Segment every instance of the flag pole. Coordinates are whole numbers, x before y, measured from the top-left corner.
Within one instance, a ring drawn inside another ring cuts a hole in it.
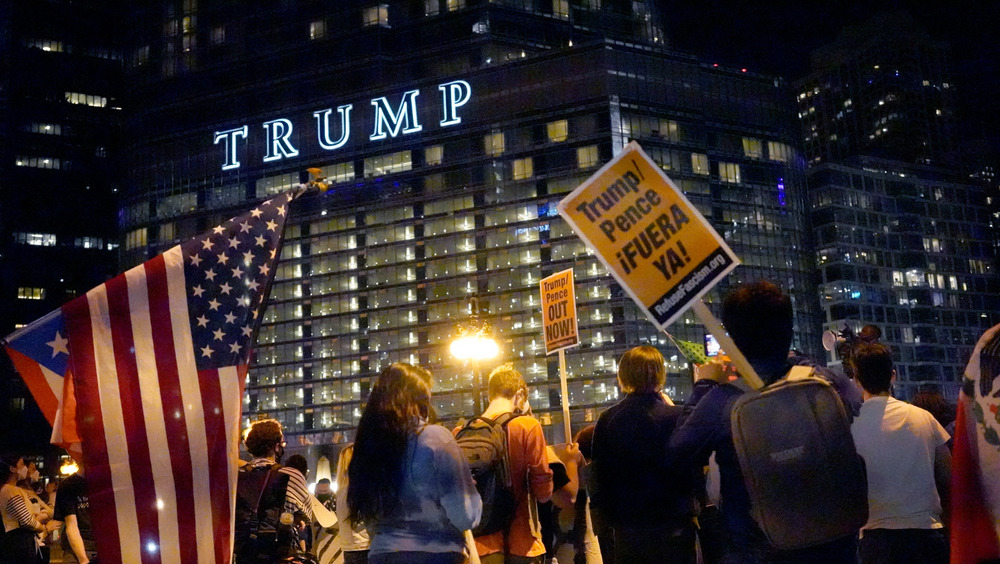
[[[706,328],[715,336],[722,348],[736,366],[739,373],[753,389],[760,389],[765,385],[742,353],[736,346],[719,321],[712,313],[703,300],[699,298],[692,303],[692,309]]]
[[[567,374],[565,355],[565,347],[558,350],[559,360],[560,382],[561,392],[565,442],[568,444],[572,442],[569,402]]]

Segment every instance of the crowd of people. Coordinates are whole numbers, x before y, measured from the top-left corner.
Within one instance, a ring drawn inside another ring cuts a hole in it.
[[[388,365],[379,375],[364,406],[354,442],[341,450],[333,480],[321,479],[312,495],[305,486],[309,470],[302,456],[282,461],[286,444],[280,423],[272,419],[254,422],[243,441],[253,460],[241,464],[238,475],[234,559],[236,563],[329,562],[388,564],[566,564],[721,563],[942,564],[948,562],[947,509],[950,460],[947,403],[930,394],[918,399],[926,409],[893,398],[892,350],[876,338],[858,340],[849,353],[850,380],[790,352],[793,318],[791,300],[770,282],[760,281],[736,287],[723,301],[722,320],[731,338],[768,389],[799,375],[832,391],[845,438],[866,476],[865,513],[835,536],[794,547],[774,535],[774,518],[749,474],[746,451],[765,447],[747,442],[734,429],[734,415],[754,393],[720,361],[697,367],[693,394],[681,407],[663,393],[666,378],[665,359],[654,346],[639,346],[627,351],[618,362],[618,384],[624,396],[566,445],[547,445],[541,424],[531,413],[528,384],[511,363],[496,367],[488,377],[488,405],[481,415],[451,430],[437,424],[431,402],[432,374],[405,362]],[[44,535],[65,521],[64,552],[81,563],[95,562],[82,476],[65,480],[53,500],[32,490],[24,460],[6,455],[0,462],[0,510],[4,526],[0,564],[41,561]],[[807,471],[834,484],[840,479],[828,466],[805,459]],[[769,453],[776,462],[816,451],[814,444]],[[828,529],[805,517],[779,524],[787,529]],[[318,522],[324,510],[336,515],[336,524]]]

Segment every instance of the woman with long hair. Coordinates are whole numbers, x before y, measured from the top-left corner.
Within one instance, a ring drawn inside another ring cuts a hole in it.
[[[464,531],[474,526],[480,518],[482,505],[466,461],[451,433],[443,427],[426,423],[430,412],[430,375],[426,370],[404,363],[394,363],[381,372],[372,390],[359,423],[348,473],[347,503],[351,523],[365,525],[371,536],[369,561],[373,564],[458,564],[466,559]]]
[[[50,515],[43,518],[47,525],[41,522],[32,515],[26,491],[16,486],[18,480],[24,480],[28,475],[28,468],[25,464],[22,457],[11,454],[0,455],[0,514],[5,532],[0,538],[0,564],[29,564],[39,562],[41,557],[34,537],[39,533],[49,533],[58,523],[50,520]]]

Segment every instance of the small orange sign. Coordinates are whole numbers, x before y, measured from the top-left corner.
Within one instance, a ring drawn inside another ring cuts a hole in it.
[[[573,270],[569,269],[544,278],[540,282],[541,298],[546,354],[577,345],[580,343],[576,310]]]

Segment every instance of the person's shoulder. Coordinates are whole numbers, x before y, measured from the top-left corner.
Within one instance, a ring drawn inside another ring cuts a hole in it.
[[[418,442],[423,443],[429,443],[450,442],[454,441],[454,437],[453,433],[443,426],[436,424],[428,424],[418,433],[417,438]]]

